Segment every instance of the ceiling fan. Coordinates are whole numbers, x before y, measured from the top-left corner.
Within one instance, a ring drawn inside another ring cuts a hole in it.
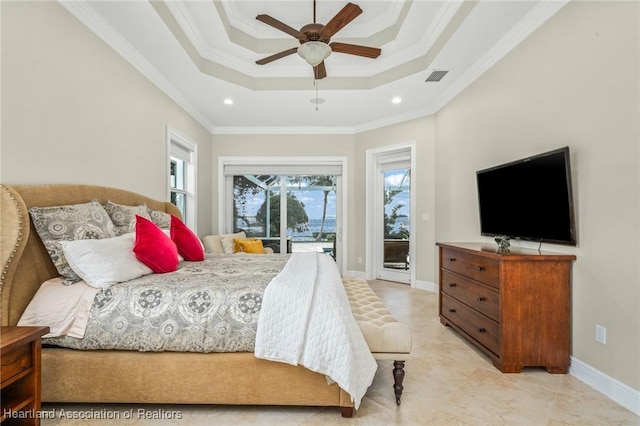
[[[335,42],[330,43],[330,38],[362,13],[362,8],[352,3],[348,3],[325,25],[316,23],[316,0],[313,0],[313,23],[303,26],[299,31],[266,14],[257,15],[256,19],[298,39],[301,46],[285,50],[257,61],[256,64],[263,65],[297,52],[302,57],[314,68],[314,79],[322,79],[327,76],[324,61],[332,52],[343,53],[377,59],[382,49],[352,44]]]

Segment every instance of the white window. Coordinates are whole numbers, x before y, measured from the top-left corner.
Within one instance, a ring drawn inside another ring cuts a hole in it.
[[[197,145],[189,139],[175,130],[168,127],[167,132],[168,161],[169,173],[168,192],[170,201],[177,206],[181,212],[184,222],[192,229],[196,230],[196,181]]]
[[[262,239],[264,244],[279,252],[286,252],[309,251],[323,251],[334,256],[341,270],[345,258],[346,234],[343,219],[346,215],[346,157],[219,157],[219,233],[227,233],[242,230],[253,237]],[[280,202],[281,197],[287,202]]]

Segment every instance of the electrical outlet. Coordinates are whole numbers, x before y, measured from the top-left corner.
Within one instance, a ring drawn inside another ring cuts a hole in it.
[[[595,340],[600,343],[605,344],[606,344],[606,329],[605,327],[598,324],[596,324],[595,327]]]

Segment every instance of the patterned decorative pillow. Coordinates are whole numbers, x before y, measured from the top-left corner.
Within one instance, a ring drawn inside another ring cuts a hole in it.
[[[160,211],[148,209],[148,215],[153,223],[157,226],[162,229],[170,229],[171,221],[171,215],[167,213]]]
[[[145,218],[150,219],[146,205],[130,206],[122,205],[114,203],[109,200],[103,206],[105,210],[111,219],[115,227],[118,236],[128,233],[133,233],[136,229],[136,225],[135,214]]]
[[[37,232],[58,271],[65,278],[65,284],[71,284],[81,280],[68,264],[59,241],[63,240],[98,239],[116,237],[115,227],[108,214],[99,202],[94,200],[88,203],[83,204],[49,207],[31,207],[29,212]]]

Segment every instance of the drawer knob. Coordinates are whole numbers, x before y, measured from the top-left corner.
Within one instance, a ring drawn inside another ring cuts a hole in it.
[[[452,262],[456,261],[456,258],[452,258],[454,257],[448,259],[450,260],[448,261]]]
[[[477,266],[477,271],[479,271],[479,272],[484,270],[485,268],[482,266]]]
[[[476,330],[480,333],[485,333],[487,330],[484,328],[481,327]]]
[[[457,285],[456,283],[452,282],[447,285],[450,287],[456,287]]]
[[[450,308],[449,311],[451,313],[456,313],[456,310],[452,308]]]
[[[486,299],[487,298],[483,296],[479,296],[475,299],[479,302],[485,301]]]

